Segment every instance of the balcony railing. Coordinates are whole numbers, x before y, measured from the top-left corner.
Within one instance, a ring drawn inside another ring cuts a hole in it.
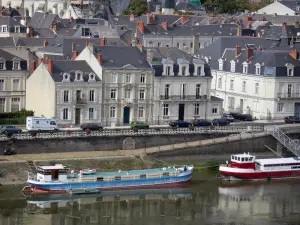
[[[87,104],[87,103],[86,99],[76,99],[76,104],[78,105],[82,105]]]
[[[300,98],[300,93],[277,93],[277,98],[285,99]]]
[[[205,100],[207,99],[206,95],[161,95],[160,98],[160,100],[181,101],[192,101],[201,100]]]

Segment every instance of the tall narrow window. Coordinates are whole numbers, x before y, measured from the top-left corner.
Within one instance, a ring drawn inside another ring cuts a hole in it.
[[[95,100],[95,90],[90,90],[89,93],[89,100],[90,102],[94,102]]]
[[[246,81],[243,81],[242,84],[242,92],[246,92]]]
[[[201,66],[197,66],[197,75],[199,75],[200,77],[201,73],[201,68],[202,70]]]
[[[19,91],[20,89],[20,80],[18,79],[13,79],[13,91]]]
[[[146,78],[145,74],[141,74],[140,77],[140,83],[145,83]]]
[[[0,91],[4,91],[5,87],[4,89],[4,83],[5,85],[4,79],[0,79]]]
[[[69,120],[69,109],[68,108],[64,108],[63,111],[63,118],[61,119],[65,120]]]
[[[145,90],[140,90],[140,99],[145,99]]]
[[[117,83],[117,74],[113,73],[112,72],[111,79],[112,84],[113,83]]]
[[[234,90],[234,80],[230,80],[230,90]]]
[[[255,94],[259,94],[259,83],[255,83]]]
[[[111,118],[115,118],[116,116],[116,107],[111,107],[110,110],[110,116]]]
[[[171,74],[170,75],[171,71],[171,67],[169,66],[166,67],[166,72],[167,76],[170,76]]]
[[[200,109],[200,105],[199,104],[195,104],[194,107],[194,115],[199,115]]]
[[[201,84],[196,84],[196,99],[199,99],[200,98]]]
[[[283,112],[284,103],[278,103],[277,106],[277,112]]]
[[[185,99],[186,85],[187,84],[181,84],[180,93],[180,97],[181,99]]]
[[[110,95],[111,93],[110,98],[112,99],[116,99],[116,89],[111,89],[111,91]]]
[[[63,95],[64,93],[63,98],[64,103],[68,103],[69,101],[69,91],[68,90],[64,90]]]
[[[1,113],[5,112],[5,98],[0,98],[0,111]]]
[[[4,70],[5,68],[5,62],[4,61],[0,61],[0,70]]]
[[[170,84],[165,84],[165,94],[164,99],[169,99],[169,94]]]
[[[220,76],[218,79],[218,88],[221,89],[222,87],[222,78]]]
[[[164,104],[163,107],[163,116],[168,116],[169,114],[169,104]]]
[[[131,83],[131,74],[126,74],[125,81],[125,83]]]
[[[140,118],[144,118],[144,107],[139,107],[138,112],[138,117]]]
[[[93,108],[89,108],[89,118],[90,120],[95,119],[95,117],[94,113],[95,109]]]
[[[186,74],[186,67],[184,66],[181,67],[181,72],[182,76],[185,76]]]
[[[131,95],[131,91],[129,90],[125,90],[125,97],[126,99],[130,99]]]
[[[13,64],[13,70],[19,70],[19,68],[20,62],[18,61],[14,61]]]
[[[288,96],[288,97],[292,97],[292,84],[288,84],[288,94],[287,92]]]

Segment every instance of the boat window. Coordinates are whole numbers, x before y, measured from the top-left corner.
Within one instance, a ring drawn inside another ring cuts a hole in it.
[[[248,161],[248,158],[246,156],[245,161]]]
[[[250,156],[249,161],[252,161],[253,159],[253,157],[251,157]]]
[[[237,160],[240,161],[240,157],[238,157]]]
[[[97,177],[97,181],[103,181],[103,177]]]
[[[241,157],[241,161],[245,161],[245,158]]]
[[[115,176],[115,180],[121,180],[121,176]]]
[[[234,156],[230,157],[233,159],[231,160],[234,160]]]
[[[146,174],[141,174],[140,176],[141,180],[142,178],[146,178]]]
[[[163,176],[169,176],[169,172],[165,172],[167,173],[163,173]]]

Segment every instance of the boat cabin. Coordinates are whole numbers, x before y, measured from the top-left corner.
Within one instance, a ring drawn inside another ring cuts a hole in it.
[[[245,154],[240,154],[232,155],[231,158],[231,167],[241,168],[254,169],[255,169],[255,156],[251,155],[248,153],[243,153]]]
[[[69,169],[64,166],[61,164],[57,164],[53,166],[39,166],[35,169],[37,169],[37,179],[40,181],[56,181],[54,180],[62,181],[67,180],[67,176]]]

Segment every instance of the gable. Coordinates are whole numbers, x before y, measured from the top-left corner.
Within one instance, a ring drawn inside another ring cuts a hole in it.
[[[125,65],[121,68],[123,69],[132,70],[136,70],[137,68],[130,64],[126,64],[128,65]]]

